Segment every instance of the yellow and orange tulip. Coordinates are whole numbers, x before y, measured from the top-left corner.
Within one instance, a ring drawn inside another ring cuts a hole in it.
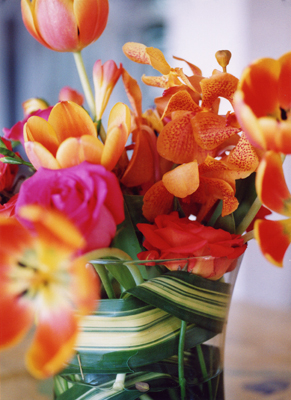
[[[111,111],[109,118],[108,125],[107,138],[104,145],[97,137],[96,127],[87,112],[81,107],[75,103],[70,101],[57,103],[53,108],[49,116],[48,121],[36,116],[30,117],[24,127],[24,131],[25,149],[29,159],[36,169],[42,166],[46,168],[55,169],[65,168],[80,164],[81,162],[86,161],[96,164],[101,164],[109,170],[113,169],[124,149],[130,130],[130,112],[127,106],[121,103],[117,103]]]
[[[22,18],[27,29],[32,36],[43,45],[52,50],[63,52],[75,52],[80,50],[97,40],[103,32],[107,23],[109,8],[108,0],[72,0],[21,0]]]

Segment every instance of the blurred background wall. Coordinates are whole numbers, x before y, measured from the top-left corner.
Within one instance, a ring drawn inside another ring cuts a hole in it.
[[[146,45],[161,48],[171,66],[178,66],[178,62],[172,59],[173,55],[184,58],[197,65],[202,69],[204,76],[210,76],[213,69],[218,67],[214,55],[217,50],[228,49],[233,55],[228,71],[240,78],[243,69],[253,60],[262,57],[276,58],[291,49],[291,0],[110,0],[110,13],[107,28],[99,40],[88,48],[84,49],[83,54],[88,73],[90,77],[94,62],[98,59],[104,61],[111,59],[122,63],[132,76],[139,81],[142,74],[154,75],[152,67],[130,62],[123,54],[122,45],[129,41],[142,42]],[[0,127],[10,127],[22,117],[21,103],[31,97],[42,97],[52,104],[57,103],[59,90],[68,85],[76,89],[81,90],[77,74],[71,54],[53,52],[43,47],[29,35],[22,24],[19,0],[0,0]],[[236,299],[273,307],[291,307],[291,251],[287,252],[283,269],[272,266],[263,258],[256,243],[252,241],[244,258],[234,295]],[[151,107],[155,96],[160,95],[161,91],[155,88],[145,87],[141,82],[144,108]],[[121,82],[119,82],[110,101],[108,109],[117,101],[127,102]],[[288,160],[285,164],[289,187],[291,187],[291,164]],[[223,111],[229,110],[228,104],[223,101]]]

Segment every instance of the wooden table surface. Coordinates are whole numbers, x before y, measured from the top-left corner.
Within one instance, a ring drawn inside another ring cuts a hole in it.
[[[225,358],[225,376],[226,400],[291,400],[291,311],[273,310],[267,309],[257,306],[235,302],[231,306],[226,339]],[[1,400],[51,400],[51,381],[39,382],[35,381],[25,370],[23,362],[24,350],[28,342],[27,340],[15,349],[5,351],[0,354],[0,396]]]

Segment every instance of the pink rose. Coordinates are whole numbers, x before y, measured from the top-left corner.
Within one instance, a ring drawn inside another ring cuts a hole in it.
[[[195,257],[184,262],[179,261],[164,263],[167,268],[171,270],[182,269],[186,267],[187,271],[201,276],[205,278],[216,280],[220,278],[225,272],[229,272],[236,267],[236,258],[240,256],[246,249],[246,245],[240,235],[235,235],[221,229],[215,229],[211,227],[207,227],[195,221],[192,221],[187,218],[179,218],[178,213],[174,212],[168,215],[159,215],[155,220],[155,224],[137,224],[138,229],[142,232],[145,238],[143,245],[148,251],[142,252],[138,254],[138,258],[142,260],[167,259],[174,259]],[[207,259],[194,259],[201,256],[211,256]]]
[[[123,199],[122,193],[116,176],[100,165],[91,164],[86,161],[78,165],[68,168],[57,170],[52,170],[41,167],[32,177],[28,179],[22,184],[16,206],[16,216],[20,207],[27,204],[39,204],[45,207],[51,208],[59,210],[68,216],[81,232],[87,241],[87,245],[83,252],[87,252],[92,250],[109,246],[116,232],[116,225],[122,222],[124,218]]]

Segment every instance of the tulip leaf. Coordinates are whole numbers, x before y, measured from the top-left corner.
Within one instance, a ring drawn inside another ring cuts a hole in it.
[[[25,161],[19,157],[17,157],[13,152],[14,156],[15,157],[12,157],[8,156],[0,158],[0,161],[4,163],[10,164],[23,165],[29,166],[30,168],[34,169],[33,165],[30,163]],[[1,153],[3,153],[2,151],[1,149]]]
[[[156,307],[158,307],[182,320],[196,324],[206,329],[216,332],[221,332],[224,321],[227,315],[230,298],[230,285],[226,283],[218,281],[212,281],[199,276],[181,271],[171,271],[127,291],[143,301]]]
[[[252,173],[248,178],[242,179],[236,181],[236,196],[239,202],[239,205],[237,209],[234,213],[234,216],[236,227],[240,224],[246,215],[257,196],[255,187],[255,183],[256,173]]]

